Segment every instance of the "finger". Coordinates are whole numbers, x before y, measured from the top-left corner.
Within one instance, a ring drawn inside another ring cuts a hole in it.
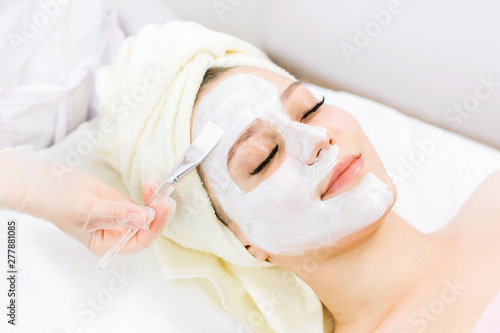
[[[154,240],[161,232],[167,223],[171,220],[175,213],[176,203],[172,198],[164,198],[157,206],[157,213],[155,218],[151,224],[149,230],[139,230],[125,245],[119,253],[120,254],[126,254],[138,252],[150,246]],[[84,239],[84,244],[94,253],[98,256],[101,257],[107,252],[120,236],[124,228],[118,228],[116,229],[101,229],[88,234],[88,238]]]
[[[172,220],[175,215],[177,202],[171,197],[166,197],[161,201],[160,208],[159,219],[157,220],[162,223],[152,223],[149,229],[151,233],[152,233],[154,237],[160,234],[163,230],[166,225]]]
[[[138,231],[127,243],[119,254],[133,253],[147,248],[161,232],[165,226],[171,219],[175,213],[176,203],[172,198],[166,197],[155,206],[156,214],[155,218],[148,224],[148,228]],[[100,256],[104,255],[120,236],[123,228],[116,229],[96,230],[90,234],[87,242],[88,246],[96,255]],[[145,202],[147,201],[159,186],[158,180],[151,178],[143,188],[142,194]]]
[[[135,204],[126,202],[118,202],[98,199],[94,204],[90,212],[86,214],[85,222],[83,228],[87,231],[92,231],[98,229],[111,229],[119,227],[125,227],[137,229],[147,229],[156,216],[156,211],[150,207],[143,206],[139,206]]]
[[[160,184],[158,180],[154,178],[153,178],[146,182],[146,183],[142,190],[142,194],[143,196],[144,202],[146,202],[156,190],[159,186]]]
[[[162,232],[166,224],[172,219],[175,214],[176,206],[176,201],[168,196],[163,196],[159,203],[155,207],[155,209],[159,218],[152,222],[149,229],[153,234],[153,239],[160,233]],[[146,184],[146,185],[143,189],[143,200],[146,202],[156,190],[160,184],[157,178],[152,177]],[[160,223],[156,223],[159,219]]]
[[[165,227],[171,220],[175,214],[176,208],[176,201],[169,197],[165,197],[156,207],[157,214],[155,219],[150,225],[149,230],[139,230],[129,242],[125,245],[123,253],[130,253],[139,251],[144,249],[150,246],[155,239],[159,236]]]

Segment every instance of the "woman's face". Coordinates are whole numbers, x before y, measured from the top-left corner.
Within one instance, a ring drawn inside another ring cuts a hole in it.
[[[226,72],[217,80],[204,89],[195,106],[193,118],[195,118],[199,102],[221,82],[238,73],[252,74],[275,85],[279,93],[278,98],[285,115],[291,122],[305,124],[313,127],[298,127],[288,126],[287,135],[282,135],[275,124],[259,117],[250,122],[230,146],[227,155],[227,169],[234,184],[245,193],[251,192],[280,169],[287,155],[291,155],[293,139],[308,140],[306,132],[300,132],[300,128],[313,128],[325,134],[318,139],[311,141],[299,152],[293,152],[298,156],[295,163],[302,163],[306,166],[314,165],[321,153],[332,152],[334,145],[338,147],[337,162],[329,167],[325,177],[316,183],[310,193],[313,201],[328,203],[343,193],[348,192],[359,186],[366,175],[370,172],[387,185],[394,198],[392,205],[396,197],[396,190],[374,148],[363,131],[360,125],[352,115],[345,111],[327,103],[335,103],[335,101],[326,101],[322,104],[322,99],[315,96],[302,84],[270,71],[252,67],[237,67]],[[263,260],[267,259],[278,264],[289,256],[270,253],[264,250],[249,240],[242,231],[240,224],[225,221],[247,249],[258,259]],[[377,227],[377,222],[381,221],[389,209],[385,213],[368,226],[351,233],[335,244],[337,250],[360,241]],[[219,197],[207,183],[209,193],[216,210],[220,211]],[[307,256],[312,251],[308,251],[303,255]],[[207,172],[202,169],[202,176]]]

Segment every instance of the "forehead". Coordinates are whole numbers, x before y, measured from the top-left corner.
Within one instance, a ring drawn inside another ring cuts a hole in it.
[[[268,81],[276,85],[279,91],[283,90],[293,81],[290,79],[274,72],[265,69],[254,67],[237,67],[225,73],[229,75],[233,74],[240,73],[252,74]]]
[[[207,95],[203,96],[193,120],[192,133],[195,137],[209,120],[220,127],[225,133],[218,146],[226,146],[222,143],[232,143],[243,130],[256,118],[271,121],[286,117],[280,103],[280,92],[276,84],[252,73],[239,72],[222,79]]]
[[[200,95],[197,100],[193,110],[193,114],[192,119],[196,116],[197,107],[206,95],[210,93],[219,83],[228,78],[236,74],[241,73],[252,74],[258,77],[266,80],[270,82],[275,85],[279,92],[281,92],[287,88],[293,81],[292,80],[274,72],[264,69],[256,67],[240,66],[231,69],[225,72],[218,78],[215,81],[211,82],[202,90]]]
[[[269,70],[256,67],[244,66],[241,66],[232,68],[225,72],[216,79],[206,85],[200,93],[193,108],[190,124],[191,130],[191,142],[196,134],[194,127],[194,123],[197,123],[200,118],[205,118],[206,115],[201,116],[204,112],[200,110],[200,105],[217,86],[234,75],[243,74],[251,74],[256,77],[265,80],[275,90],[279,93],[283,92],[294,80]]]

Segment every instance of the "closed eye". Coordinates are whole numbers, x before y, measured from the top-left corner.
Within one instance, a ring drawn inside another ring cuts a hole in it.
[[[277,153],[278,151],[278,147],[280,147],[276,144],[275,148],[273,149],[269,155],[254,171],[250,173],[250,175],[254,175],[259,173],[270,163]]]
[[[323,95],[322,101],[321,101],[318,103],[312,108],[304,113],[301,118],[300,121],[304,120],[306,117],[315,112],[323,105],[325,101],[325,97]]]

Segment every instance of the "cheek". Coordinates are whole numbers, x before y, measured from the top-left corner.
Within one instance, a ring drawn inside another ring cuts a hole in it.
[[[313,119],[317,124],[326,128],[333,134],[335,143],[339,145],[341,153],[349,152],[352,153],[361,152],[365,157],[365,163],[366,167],[374,172],[378,176],[385,174],[385,169],[375,149],[359,123],[351,114],[339,108],[328,106],[329,108],[320,113]]]

